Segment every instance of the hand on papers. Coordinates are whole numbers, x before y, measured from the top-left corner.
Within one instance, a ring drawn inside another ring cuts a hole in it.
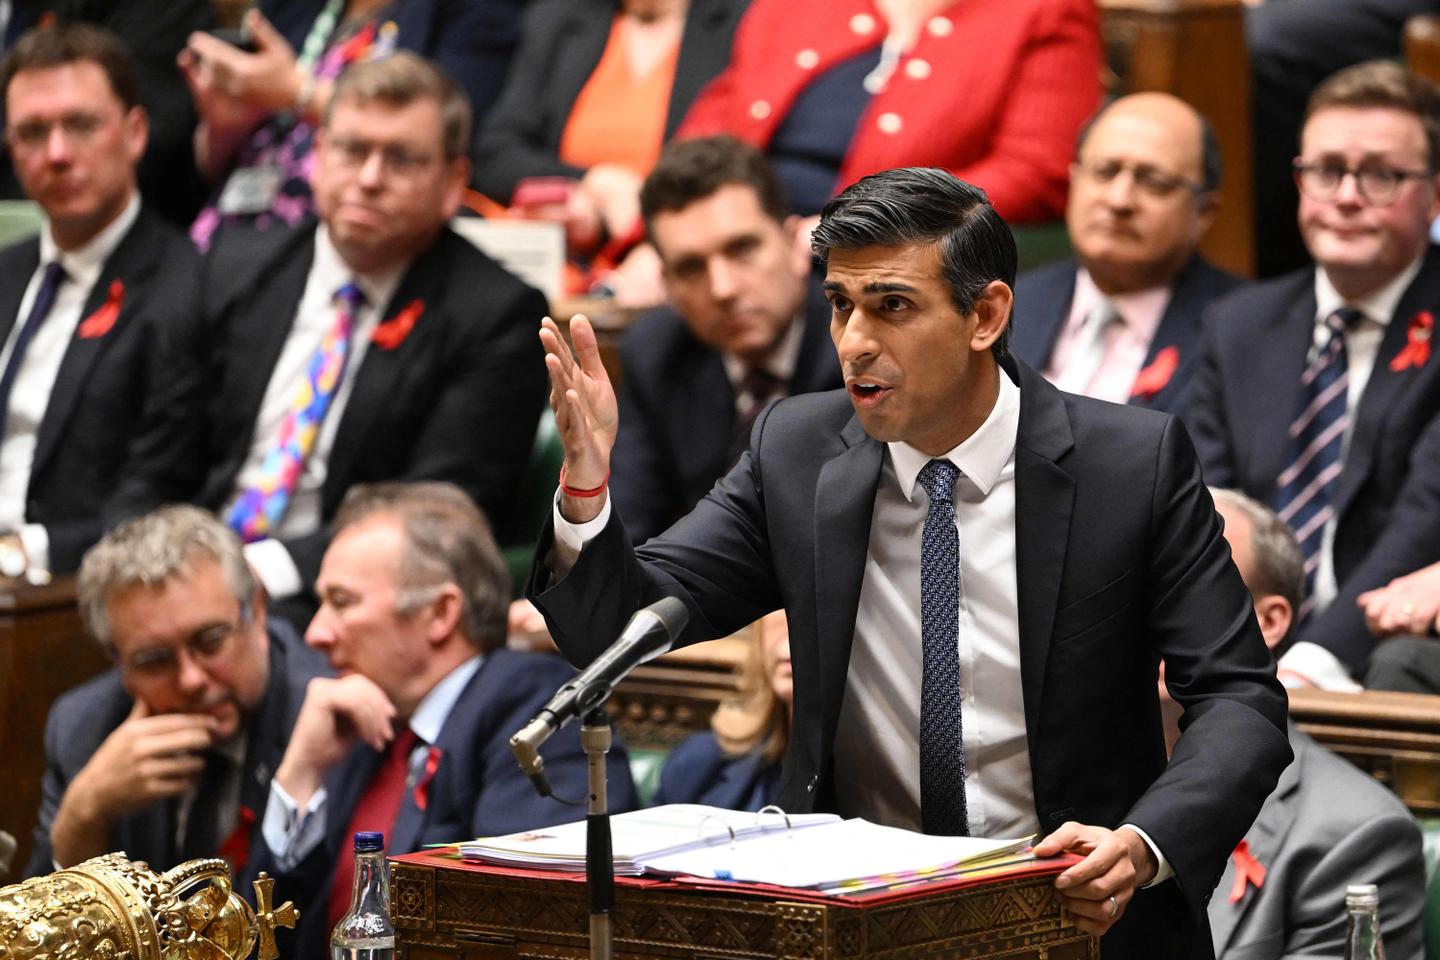
[[[386,695],[372,680],[357,672],[337,679],[317,678],[310,681],[286,751],[275,776],[279,784],[301,808],[320,787],[328,770],[346,755],[358,738],[377,750],[383,750],[393,737],[393,721],[397,712]]]
[[[1377,636],[1412,635],[1424,636],[1434,631],[1440,611],[1440,564],[1435,564],[1393,580],[1384,587],[1363,593],[1356,600],[1364,612],[1368,629]]]
[[[587,319],[577,316],[571,320],[570,331],[575,348],[573,354],[555,322],[549,318],[543,319],[540,334],[551,384],[550,401],[564,450],[565,484],[572,489],[588,490],[602,488],[608,481],[611,455],[618,428],[618,408],[615,393],[602,363],[594,331]],[[563,495],[560,507],[563,517],[574,523],[583,523],[598,516],[605,502],[604,495],[583,498]]]
[[[1040,858],[1071,852],[1084,856],[1084,860],[1060,874],[1055,884],[1063,905],[1073,917],[1077,927],[1095,936],[1102,936],[1124,912],[1135,891],[1153,878],[1158,866],[1147,844],[1136,832],[1124,828],[1115,831],[1070,821],[1034,846],[1033,851]]]

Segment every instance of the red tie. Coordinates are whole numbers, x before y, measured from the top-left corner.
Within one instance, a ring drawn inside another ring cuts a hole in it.
[[[353,850],[347,840],[360,831],[382,831],[389,842],[393,826],[403,802],[408,775],[409,757],[418,740],[416,734],[407,727],[391,743],[356,806],[347,830],[342,836],[342,845],[331,886],[328,908],[328,927],[332,930],[349,908],[354,876]]]

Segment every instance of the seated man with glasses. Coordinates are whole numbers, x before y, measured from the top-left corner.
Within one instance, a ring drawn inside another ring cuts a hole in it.
[[[1017,277],[1013,350],[1064,391],[1181,414],[1197,359],[1202,313],[1212,300],[1237,288],[1242,280],[1208,263],[1196,250],[1216,213],[1221,169],[1219,146],[1210,123],[1182,100],[1163,93],[1143,93],[1121,98],[1104,109],[1082,130],[1073,167],[1065,222],[1076,259],[1045,265]]]
[[[1440,211],[1440,88],[1394,63],[1377,61],[1346,68],[1323,82],[1311,96],[1294,170],[1299,192],[1299,227],[1315,266],[1242,290],[1214,304],[1207,315],[1204,350],[1188,418],[1209,485],[1233,487],[1272,507],[1295,530],[1305,561],[1307,603],[1300,612],[1294,643],[1278,661],[1282,679],[1291,684],[1355,690],[1375,646],[1356,598],[1406,570],[1387,568],[1387,557],[1406,555],[1394,540],[1430,528],[1418,497],[1400,496],[1408,478],[1440,470],[1431,445],[1417,442],[1440,408],[1440,361],[1431,357],[1435,311],[1440,310],[1440,251],[1430,245],[1429,227]]]
[[[46,769],[34,851],[26,875],[41,875],[107,852],[122,851],[160,871],[195,857],[225,856],[238,869],[245,864],[268,798],[270,781],[282,757],[310,679],[326,672],[324,663],[283,620],[267,619],[264,593],[253,578],[235,535],[209,514],[190,506],[172,506],[120,525],[86,553],[78,580],[79,608],[89,633],[116,659],[117,668],[63,695],[50,710],[45,737]]]
[[[310,590],[328,539],[325,530],[346,490],[357,482],[428,479],[457,482],[502,530],[531,449],[546,393],[544,367],[534,329],[546,309],[545,299],[447,227],[467,184],[470,113],[463,94],[435,65],[404,51],[351,67],[339,81],[317,138],[312,181],[319,218],[290,229],[224,231],[206,260],[202,308],[193,329],[194,366],[203,372],[207,394],[204,449],[158,449],[147,475],[217,513],[247,541],[246,554],[273,599],[299,623],[314,609]]]
[[[582,818],[583,808],[540,796],[515,760],[508,739],[534,717],[575,671],[557,656],[505,649],[510,579],[484,518],[461,489],[444,483],[386,483],[353,487],[341,506],[317,584],[322,605],[306,633],[306,643],[326,654],[340,678],[312,682],[273,784],[260,847],[249,871],[265,870],[277,878],[276,898],[293,900],[302,912],[297,931],[280,933],[281,956],[323,957],[330,932],[351,902],[354,832],[383,831],[389,854],[412,852],[430,844],[514,832]],[[576,802],[587,795],[587,759],[581,748],[577,723],[552,736],[541,752],[555,796]],[[624,812],[636,803],[625,751],[618,744],[608,755],[609,809]]]
[[[198,258],[188,241],[143,203],[136,187],[136,166],[147,144],[148,125],[131,60],[118,36],[85,24],[61,24],[25,33],[0,62],[0,85],[5,97],[5,140],[14,174],[44,216],[40,234],[0,251],[0,576],[44,579],[47,572],[72,573],[87,547],[124,514],[116,491],[149,449],[186,449],[193,441],[192,380],[176,375],[175,330],[198,309]],[[174,491],[160,488],[155,502],[173,499]]]

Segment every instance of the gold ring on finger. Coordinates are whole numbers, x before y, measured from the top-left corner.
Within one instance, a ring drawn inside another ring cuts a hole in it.
[[[1119,910],[1119,904],[1116,896],[1112,895],[1108,898],[1110,906],[1109,916],[1112,918],[1118,914]]]

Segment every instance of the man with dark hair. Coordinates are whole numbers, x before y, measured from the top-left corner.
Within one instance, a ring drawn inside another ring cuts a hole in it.
[[[624,376],[619,399],[621,415],[613,465],[615,502],[636,542],[652,537],[690,509],[737,459],[760,409],[778,397],[838,387],[842,381],[828,337],[829,307],[811,275],[809,257],[796,240],[799,219],[789,215],[778,180],[759,151],[731,136],[680,141],[668,147],[644,184],[640,200],[648,234],[660,259],[670,305],[644,314],[622,337],[619,350]]]
[[[1394,793],[1302,732],[1292,719],[1287,735],[1295,757],[1233,854],[1207,908],[1217,960],[1275,960],[1299,956],[1343,956],[1347,929],[1343,904],[1347,885],[1374,883],[1381,888],[1381,924],[1387,957],[1417,960],[1423,955],[1422,920],[1425,904],[1425,869],[1420,832],[1414,819]],[[1249,589],[1262,636],[1272,652],[1281,651],[1305,595],[1304,561],[1292,529],[1271,510],[1237,491],[1221,489],[1212,491],[1237,568]],[[1162,680],[1161,697],[1168,746],[1180,737],[1179,709]]]
[[[1242,279],[1210,265],[1196,250],[1219,206],[1220,158],[1218,143],[1208,121],[1182,101],[1165,93],[1134,94],[1111,103],[1082,132],[1072,168],[1066,223],[1076,257],[1037,268],[1017,278],[1015,352],[1064,391],[1181,414],[1197,361],[1201,314],[1211,300],[1238,287]]]
[[[194,441],[193,401],[175,346],[177,328],[196,311],[198,258],[186,240],[141,204],[134,167],[145,148],[149,127],[124,46],[112,33],[87,25],[60,25],[26,34],[0,62],[5,105],[5,138],[17,177],[45,215],[41,235],[0,252],[0,475],[0,574],[10,577],[74,571],[85,549],[126,512],[115,493],[149,450],[190,448]],[[155,503],[176,498],[174,489],[160,488]]]
[[[1055,882],[1061,900],[1081,928],[1100,935],[1106,958],[1209,957],[1204,906],[1228,856],[1291,755],[1283,735],[1285,704],[1182,425],[1169,416],[1061,393],[1004,352],[1016,258],[1014,238],[980,191],[939,170],[903,169],[866,177],[827,204],[813,236],[833,314],[831,330],[848,390],[787,399],[761,413],[745,455],[693,511],[660,537],[635,549],[604,493],[617,410],[587,323],[572,326],[578,361],[549,322],[542,329],[566,466],[552,525],[528,587],[562,649],[578,663],[593,659],[636,607],[667,594],[682,598],[691,613],[682,644],[721,635],[783,605],[790,620],[795,724],[779,788],[787,811],[826,809],[932,833],[1013,836],[1049,831],[1035,849],[1042,857],[1069,850],[1084,856]],[[1187,728],[1167,768],[1154,686],[1155,659],[1166,657]]]
[[[1355,598],[1390,579],[1378,550],[1393,525],[1410,525],[1414,519],[1396,507],[1411,474],[1439,469],[1435,460],[1421,460],[1418,438],[1440,409],[1440,363],[1430,358],[1435,309],[1440,305],[1440,253],[1429,242],[1429,227],[1440,212],[1440,88],[1392,62],[1371,62],[1339,72],[1317,88],[1311,100],[1294,173],[1300,191],[1299,225],[1316,265],[1241,291],[1213,303],[1207,318],[1201,362],[1187,415],[1209,484],[1239,489],[1274,508],[1295,530],[1306,560],[1308,607],[1300,612],[1296,641],[1278,661],[1286,683],[1355,690],[1373,647]]]
[[[247,542],[247,554],[270,594],[302,622],[314,607],[310,590],[328,539],[326,526],[351,484],[388,480],[447,480],[463,487],[502,530],[531,448],[546,389],[530,327],[545,311],[544,299],[446,226],[461,202],[468,169],[469,114],[463,96],[437,67],[404,51],[349,68],[338,83],[316,142],[313,182],[319,219],[292,230],[227,231],[206,260],[203,304],[191,337],[208,393],[206,447],[158,450],[150,472],[222,516]]]
[[[66,693],[53,705],[46,725],[43,794],[28,875],[41,875],[117,849],[162,871],[196,857],[226,856],[237,871],[245,866],[254,822],[264,815],[271,777],[284,752],[309,679],[324,672],[323,660],[305,647],[289,624],[267,616],[265,598],[244,560],[238,539],[208,512],[178,504],[119,525],[86,553],[77,585],[80,613],[91,636],[114,658],[117,668]]]
[[[511,832],[576,819],[576,808],[537,794],[509,749],[509,740],[574,673],[557,657],[505,649],[505,617],[510,595],[509,575],[483,517],[462,490],[443,483],[389,484],[353,487],[340,508],[318,582],[321,607],[306,633],[306,642],[326,655],[340,678],[311,682],[287,750],[275,773],[263,834],[266,846],[251,871],[268,870],[278,878],[277,898],[294,899],[303,917],[288,956],[322,956],[329,933],[350,903],[354,831],[382,831],[390,854],[410,852],[429,844]],[[545,769],[559,797],[580,798],[587,790],[586,762],[575,725],[554,736],[545,746]],[[610,804],[618,812],[635,804],[624,748],[610,753]]]

